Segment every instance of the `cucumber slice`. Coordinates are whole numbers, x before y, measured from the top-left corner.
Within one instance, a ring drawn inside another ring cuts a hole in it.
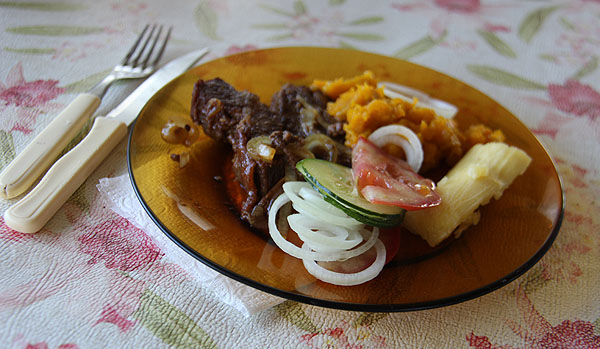
[[[398,225],[402,222],[404,216],[405,210],[399,207],[386,205],[373,204],[364,199],[358,194],[354,185],[351,169],[341,165],[327,161],[318,159],[304,159],[297,163],[296,168],[313,187],[323,195],[326,201],[341,209],[350,216],[365,224],[381,227],[390,227]]]

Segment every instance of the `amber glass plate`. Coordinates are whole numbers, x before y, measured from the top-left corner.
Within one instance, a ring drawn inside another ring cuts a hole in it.
[[[129,170],[137,195],[150,216],[168,237],[193,257],[225,275],[250,286],[281,297],[315,305],[348,310],[395,312],[439,307],[472,299],[504,286],[533,266],[550,247],[559,230],[563,213],[563,192],[554,164],[541,144],[522,122],[491,98],[471,87],[448,76],[421,66],[388,57],[351,50],[304,47],[294,47],[252,51],[210,61],[184,74],[159,91],[141,113],[130,135],[128,152]],[[499,200],[494,200],[482,209],[481,220],[478,225],[470,228],[458,239],[446,242],[439,249],[430,249],[420,238],[402,232],[403,245],[395,259],[373,280],[361,285],[349,287],[335,286],[318,281],[305,271],[302,262],[281,252],[263,233],[251,229],[239,219],[226,192],[223,177],[224,165],[229,155],[227,149],[204,135],[191,149],[166,143],[161,138],[161,128],[170,119],[188,120],[193,86],[198,79],[222,78],[238,89],[252,91],[268,104],[271,96],[285,83],[308,84],[315,78],[328,79],[358,75],[368,69],[381,79],[414,87],[457,106],[460,110],[456,117],[461,128],[475,122],[502,129],[509,143],[526,151],[533,159],[527,171],[515,181]],[[187,167],[180,168],[169,154],[190,151],[191,159]]]

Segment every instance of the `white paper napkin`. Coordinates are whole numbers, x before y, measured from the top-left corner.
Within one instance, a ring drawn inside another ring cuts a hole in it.
[[[129,176],[125,174],[118,177],[100,179],[97,185],[101,198],[107,207],[139,228],[152,238],[165,254],[166,258],[180,266],[199,282],[202,287],[215,293],[218,299],[240,311],[246,317],[281,303],[285,300],[255,289],[234,280],[219,273],[203,264],[185,252],[169,239],[150,219],[138,200],[132,188]]]

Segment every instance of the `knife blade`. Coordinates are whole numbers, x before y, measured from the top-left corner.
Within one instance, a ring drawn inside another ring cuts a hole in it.
[[[139,113],[154,94],[169,82],[190,68],[207,53],[208,49],[202,49],[187,54],[168,63],[147,79],[114,109],[105,116],[96,117],[90,131],[80,143],[56,162],[50,169],[35,188],[19,201],[7,210],[4,214],[5,223],[11,228],[22,233],[36,233],[53,217],[56,212],[123,138],[127,133],[127,128],[137,117]]]

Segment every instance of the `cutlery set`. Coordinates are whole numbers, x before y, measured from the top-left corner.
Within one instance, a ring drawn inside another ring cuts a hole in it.
[[[172,61],[157,70],[158,63],[163,54],[171,33],[170,27],[163,36],[164,27],[154,25],[145,27],[121,63],[114,67],[111,73],[89,91],[78,95],[0,174],[0,197],[7,199],[13,198],[27,191],[36,180],[50,167],[48,171],[36,186],[26,195],[4,213],[5,223],[11,228],[23,233],[34,233],[40,230],[93,171],[125,136],[129,125],[134,121],[147,102],[166,84],[190,68],[207,53],[207,49],[196,50]],[[66,146],[80,131],[98,107],[106,91],[114,81],[126,79],[140,79],[148,78],[115,108],[105,116],[96,116],[91,129],[81,142],[58,160],[54,162]]]

